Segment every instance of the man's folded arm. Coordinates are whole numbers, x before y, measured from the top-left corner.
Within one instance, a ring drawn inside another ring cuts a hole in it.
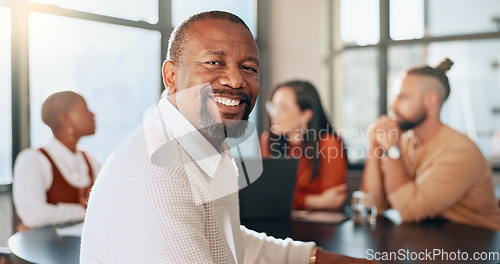
[[[441,213],[459,200],[472,185],[475,180],[482,174],[475,166],[471,166],[471,164],[476,164],[473,156],[462,150],[455,150],[452,155],[442,154],[437,156],[430,167],[420,173],[415,181],[408,182],[392,192],[388,196],[391,207],[399,211],[404,221],[419,221],[428,218],[433,218]]]

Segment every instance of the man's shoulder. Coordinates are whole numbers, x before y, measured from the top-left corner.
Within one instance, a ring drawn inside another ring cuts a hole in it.
[[[150,178],[155,178],[160,175],[167,178],[175,175],[169,172],[176,171],[182,167],[182,163],[179,144],[174,140],[165,141],[160,144],[151,147],[145,134],[143,126],[141,126],[120,145],[107,160],[105,165],[112,171],[119,170],[120,177],[131,177],[138,178],[142,176]]]
[[[463,148],[468,149],[473,148],[477,148],[476,144],[466,135],[444,124],[443,127],[435,135],[430,141],[431,145],[436,148],[441,147],[445,147],[449,148],[450,147],[454,149],[461,149]],[[407,144],[416,139],[413,130],[405,131],[401,136],[401,141],[403,144]]]
[[[466,135],[446,125],[443,125],[443,126],[438,136],[439,136],[438,141],[449,146],[454,149],[458,149],[479,150],[476,144]]]
[[[462,160],[464,164],[481,164],[488,167],[488,162],[475,142],[466,135],[448,126],[444,125],[433,140],[428,144],[428,149],[430,150],[429,155],[440,159],[452,159],[458,162]]]

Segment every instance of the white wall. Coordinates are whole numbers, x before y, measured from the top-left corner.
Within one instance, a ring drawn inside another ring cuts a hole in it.
[[[311,81],[319,91],[325,111],[329,112],[329,95],[327,85],[327,74],[325,66],[323,62],[326,52],[326,36],[324,19],[326,18],[324,4],[324,0],[271,0],[269,4],[270,9],[269,28],[269,38],[268,42],[269,46],[270,77],[269,79],[270,87],[260,87],[263,89],[268,89],[272,90],[277,84],[294,79],[301,79]]]

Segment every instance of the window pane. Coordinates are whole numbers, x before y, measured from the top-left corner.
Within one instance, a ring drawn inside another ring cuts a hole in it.
[[[11,17],[10,10],[4,7],[0,7],[0,138],[3,140],[0,140],[0,184],[11,182],[11,154],[12,150],[11,115],[11,48]]]
[[[475,141],[486,157],[496,162],[500,162],[500,72],[499,68],[500,54],[500,40],[471,40],[440,43],[434,43],[426,46],[422,45],[408,46],[393,48],[389,51],[390,57],[390,75],[396,75],[400,70],[420,64],[424,62],[434,66],[447,56],[455,63],[448,73],[451,89],[450,96],[445,103],[440,117],[444,123],[465,134]],[[406,66],[395,64],[395,61],[406,61]]]
[[[500,2],[497,0],[478,0],[474,1],[466,0],[443,0],[435,1],[413,0],[391,0],[391,27],[391,37],[394,39],[404,39],[419,38],[423,36],[425,27],[425,35],[430,36],[441,36],[467,34],[491,32],[497,32],[500,28]]]
[[[350,44],[365,45],[378,43],[380,31],[379,26],[379,0],[342,0],[341,3],[341,37],[344,42]]]
[[[379,115],[379,98],[378,75],[378,63],[377,50],[373,48],[360,49],[348,50],[342,53],[341,59],[342,63],[342,67],[340,75],[341,101],[336,105],[337,112],[341,113],[340,127],[337,131],[344,139],[348,147],[349,163],[360,163],[365,159],[367,146],[366,130],[369,124],[373,122]]]
[[[204,0],[172,0],[172,23],[174,27],[180,24],[183,20],[196,13],[211,10],[220,10],[233,13],[239,16],[247,25],[256,39],[257,35],[257,0],[240,0],[236,1],[232,0],[212,0],[208,1]]]
[[[422,38],[424,35],[424,0],[390,0],[390,34],[392,39],[396,40],[409,39]]]
[[[57,90],[78,89],[86,99],[90,109],[96,114],[97,130],[96,135],[83,138],[81,142],[88,149],[102,162],[142,121],[143,114],[147,108],[155,103],[159,97],[161,86],[161,65],[160,36],[159,32],[121,26],[43,14],[33,13],[30,17],[30,64],[31,136],[33,146],[39,146],[46,143],[51,134],[50,130],[42,123],[40,115],[41,105],[45,98]]]
[[[411,67],[427,64],[427,59],[426,46],[421,44],[416,44],[412,45],[396,46],[389,47],[388,52],[388,78],[387,97],[389,102],[393,99],[392,88],[397,80],[404,71]]]
[[[125,1],[119,0],[85,0],[79,1],[57,0],[28,0],[31,2],[46,4],[56,5],[60,7],[97,14],[137,21],[144,21],[155,25],[158,21],[158,0],[129,0]]]

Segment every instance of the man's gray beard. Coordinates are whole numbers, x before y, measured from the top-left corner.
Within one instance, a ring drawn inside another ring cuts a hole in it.
[[[227,118],[225,122],[221,121],[221,122],[215,120],[211,115],[207,106],[209,98],[207,96],[202,102],[202,106],[200,110],[201,126],[199,129],[202,134],[211,139],[216,140],[223,140],[226,138],[239,138],[244,135],[248,126],[248,120],[250,112],[250,107],[248,103],[246,104],[245,111],[241,120],[234,120]]]

